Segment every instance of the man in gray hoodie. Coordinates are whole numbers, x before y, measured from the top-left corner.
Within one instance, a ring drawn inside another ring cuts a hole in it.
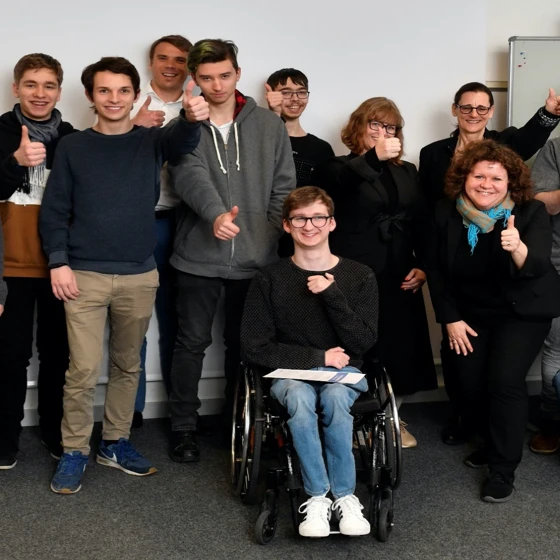
[[[211,329],[222,289],[224,289],[226,318],[224,331],[226,392],[225,421],[229,420],[232,407],[234,382],[240,358],[240,326],[245,298],[251,280],[258,269],[277,259],[277,245],[282,232],[281,212],[284,199],[296,185],[296,175],[289,138],[282,121],[269,111],[256,106],[255,100],[242,94],[235,88],[242,72],[237,63],[237,47],[231,41],[207,40],[198,41],[189,52],[188,69],[209,105],[210,119],[202,123],[201,140],[196,150],[183,158],[179,164],[169,167],[175,190],[182,200],[173,253],[170,261],[177,271],[178,301],[178,333],[173,357],[170,404],[172,426],[170,458],[178,462],[192,462],[200,459],[195,433],[199,407],[198,388],[205,350],[211,343]]]

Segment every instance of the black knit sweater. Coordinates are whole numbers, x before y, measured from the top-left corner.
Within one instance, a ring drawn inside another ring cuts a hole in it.
[[[351,260],[341,259],[335,267],[326,271],[306,271],[296,266],[289,257],[279,261],[259,271],[252,282],[246,300],[241,330],[242,357],[251,363],[269,368],[308,369],[325,366],[325,351],[340,345],[351,358],[349,365],[359,368],[362,364],[362,356],[376,343],[378,318],[378,294],[375,276],[370,268]],[[331,273],[336,281],[320,294],[314,294],[307,288],[307,280],[309,276],[322,274]]]

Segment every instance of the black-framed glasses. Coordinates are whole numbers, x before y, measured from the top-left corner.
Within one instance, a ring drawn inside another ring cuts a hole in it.
[[[474,109],[480,116],[487,115],[492,106],[488,106],[490,107],[480,105],[478,106],[466,105],[462,105],[456,104],[456,106],[462,114],[470,114]]]
[[[283,99],[291,99],[295,94],[298,99],[305,99],[309,97],[310,92],[306,90],[293,91],[289,90],[281,90],[280,92],[282,95]]]
[[[320,228],[324,227],[332,216],[314,216],[310,217],[298,216],[294,216],[287,219],[294,228],[304,228],[308,221],[311,221],[311,224],[315,227]]]
[[[383,123],[373,120],[368,122],[369,128],[373,131],[379,131],[381,128],[385,130],[387,134],[392,135],[396,135],[403,128],[397,125]]]

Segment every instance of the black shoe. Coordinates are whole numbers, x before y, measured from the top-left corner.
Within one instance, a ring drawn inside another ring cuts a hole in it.
[[[499,503],[507,501],[512,498],[514,490],[513,481],[514,483],[514,474],[506,475],[497,471],[490,472],[490,474],[484,486],[482,493],[482,500],[488,502],[495,503]]]
[[[488,463],[488,458],[486,450],[482,448],[473,452],[467,456],[464,460],[464,464],[474,469],[481,469],[487,467]]]
[[[131,425],[133,429],[141,428],[143,425],[143,416],[142,412],[138,411],[135,411],[133,415],[132,425]]]
[[[59,461],[63,453],[63,448],[60,440],[61,438],[42,436],[41,441],[42,445],[48,450],[52,458]]]
[[[460,422],[458,418],[452,418],[446,425],[443,429],[441,433],[441,438],[444,444],[449,445],[461,445],[466,443],[467,437],[465,431]]]
[[[187,431],[172,431],[169,455],[172,460],[176,462],[196,462],[200,461],[200,454],[194,429]]]
[[[0,470],[8,470],[14,468],[17,462],[17,451],[0,451]]]

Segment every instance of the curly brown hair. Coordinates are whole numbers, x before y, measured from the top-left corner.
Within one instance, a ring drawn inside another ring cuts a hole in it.
[[[287,221],[290,217],[291,212],[311,205],[317,202],[322,203],[326,206],[329,216],[334,216],[334,203],[331,197],[321,188],[313,186],[304,186],[292,190],[285,200],[283,204],[282,214],[283,220]]]
[[[398,108],[392,100],[384,97],[375,97],[365,100],[351,115],[348,122],[341,132],[341,138],[343,143],[354,153],[359,155],[368,150],[369,148],[364,139],[365,134],[368,126],[368,122],[373,120],[398,125],[400,129],[395,137],[401,141],[401,150],[396,158],[389,160],[396,164],[402,164],[401,159],[403,155],[403,139],[402,128],[404,125],[404,121]]]
[[[513,202],[518,205],[527,202],[533,198],[533,183],[531,179],[529,170],[520,156],[511,149],[492,140],[481,140],[468,145],[460,155],[454,159],[447,173],[444,192],[450,198],[455,200],[464,192],[464,188],[467,177],[477,163],[485,161],[499,163],[504,167],[508,175],[508,191]]]

